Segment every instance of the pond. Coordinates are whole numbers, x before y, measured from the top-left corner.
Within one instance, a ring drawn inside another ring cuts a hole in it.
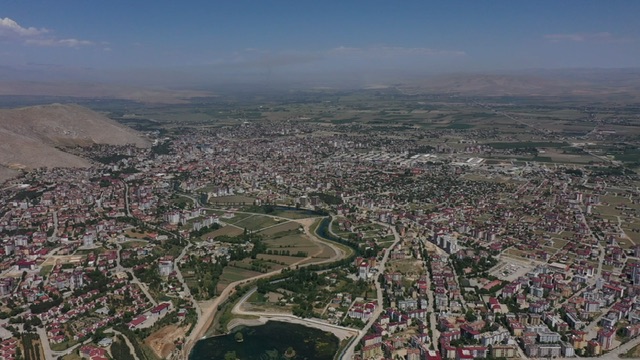
[[[274,321],[270,321],[263,325],[242,327],[235,328],[230,334],[205,339],[198,341],[192,351],[189,360],[222,360],[226,358],[233,358],[230,352],[235,352],[236,358],[243,360],[332,360],[339,347],[339,339],[331,333],[301,325]],[[241,337],[235,333],[241,332]]]

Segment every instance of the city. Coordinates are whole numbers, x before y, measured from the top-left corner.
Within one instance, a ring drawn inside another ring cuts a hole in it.
[[[3,270],[0,282],[4,339],[2,356],[8,359],[41,346],[46,359],[71,358],[74,353],[100,360],[119,351],[138,359],[186,357],[209,327],[222,334],[241,324],[256,325],[270,321],[291,321],[337,334],[343,359],[405,358],[410,359],[522,358],[593,356],[626,352],[636,345],[640,327],[640,303],[636,302],[640,281],[640,236],[637,221],[640,198],[635,175],[606,160],[578,166],[509,159],[527,144],[503,151],[476,142],[473,129],[441,133],[398,127],[394,133],[352,134],[346,125],[323,125],[290,120],[248,123],[160,138],[148,132],[154,147],[104,146],[76,149],[96,164],[88,169],[41,169],[5,184],[2,193]],[[31,349],[15,341],[28,337]],[[538,151],[556,146],[551,142],[537,147]]]

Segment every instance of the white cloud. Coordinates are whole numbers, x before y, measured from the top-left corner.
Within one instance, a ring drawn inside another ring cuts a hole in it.
[[[54,36],[50,36],[50,30],[44,28],[24,27],[19,24],[15,21],[7,17],[3,18],[0,18],[0,38],[3,38],[20,42],[30,45],[50,47],[67,47],[72,48],[77,47],[94,45],[94,42],[91,41],[72,38],[61,39]]]
[[[596,33],[577,33],[555,34],[550,34],[544,35],[544,38],[551,42],[555,43],[562,42],[593,42],[610,43],[614,43],[629,42],[631,39],[621,38],[617,37],[612,34],[608,32],[600,32]]]
[[[20,25],[15,21],[7,17],[3,18],[0,18],[0,37],[31,37],[38,36],[44,34],[48,32],[48,30],[43,28],[39,29],[34,27],[24,27]]]
[[[74,39],[73,38],[69,39],[63,39],[48,38],[44,39],[29,39],[25,42],[30,45],[52,47],[71,47],[90,46],[95,44],[91,41]]]

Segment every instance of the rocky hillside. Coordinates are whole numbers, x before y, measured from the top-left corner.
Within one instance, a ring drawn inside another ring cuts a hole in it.
[[[12,169],[46,167],[82,167],[90,165],[88,161],[60,150],[66,146],[101,144],[123,145],[132,144],[141,147],[149,146],[148,141],[143,138],[135,131],[89,109],[75,105],[66,105],[55,104],[5,110],[0,110],[0,165]]]

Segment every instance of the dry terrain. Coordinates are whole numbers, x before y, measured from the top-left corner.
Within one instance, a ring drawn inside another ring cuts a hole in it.
[[[179,327],[176,325],[168,325],[151,334],[145,341],[145,342],[153,351],[158,358],[166,359],[176,347],[172,340],[185,337],[185,333],[186,327]]]
[[[16,169],[46,167],[84,167],[89,165],[88,160],[66,153],[58,148],[65,146],[100,144],[122,145],[131,144],[142,147],[150,146],[148,142],[133,130],[91,110],[75,105],[66,105],[55,104],[4,110],[0,110],[0,165],[10,169]]]
[[[1,183],[12,178],[18,176],[20,173],[18,171],[14,170],[1,166],[0,167],[0,183]]]

